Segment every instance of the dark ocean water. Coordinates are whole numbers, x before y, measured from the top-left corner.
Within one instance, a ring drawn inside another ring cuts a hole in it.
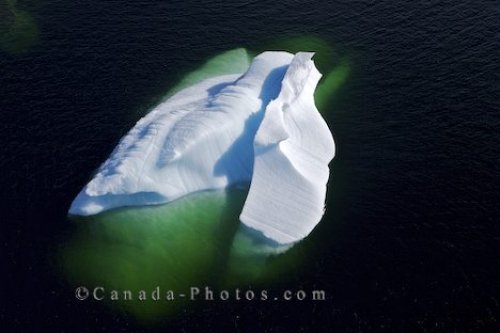
[[[326,302],[231,302],[201,303],[185,307],[177,316],[163,320],[163,331],[323,332],[493,332],[498,328],[500,293],[499,245],[500,69],[500,7],[497,1],[228,1],[42,1],[18,1],[17,8],[32,16],[31,37],[17,49],[3,45],[0,54],[0,134],[2,142],[0,165],[3,261],[1,326],[9,331],[140,331],[149,327],[130,316],[93,302],[78,302],[73,295],[73,287],[61,277],[55,255],[73,229],[66,216],[71,201],[89,177],[141,115],[187,72],[215,54],[238,47],[261,48],[287,36],[316,36],[333,45],[336,57],[349,59],[351,71],[348,80],[335,95],[326,116],[337,143],[337,155],[332,164],[326,216],[310,237],[306,263],[295,269],[276,288],[322,288],[328,293]],[[13,20],[12,10],[3,1],[0,7],[0,32]]]

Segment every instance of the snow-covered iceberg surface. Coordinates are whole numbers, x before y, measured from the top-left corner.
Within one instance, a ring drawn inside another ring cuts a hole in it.
[[[120,142],[111,155],[102,165],[93,179],[85,186],[72,203],[69,213],[75,215],[92,215],[117,207],[166,203],[193,192],[210,189],[221,189],[235,183],[251,182],[251,187],[240,218],[243,223],[280,244],[292,243],[305,237],[320,220],[323,214],[326,189],[329,174],[328,165],[334,154],[334,144],[330,131],[314,105],[314,90],[321,75],[316,69],[311,58],[313,53],[264,52],[255,58],[243,74],[226,75],[204,80],[180,91],[159,105],[138,122]]]

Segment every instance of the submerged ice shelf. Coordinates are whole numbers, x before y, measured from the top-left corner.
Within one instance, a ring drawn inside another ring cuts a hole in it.
[[[328,164],[334,156],[334,143],[330,131],[314,104],[314,91],[321,76],[311,60],[313,53],[264,52],[254,59],[245,73],[220,76],[204,80],[180,91],[159,105],[140,120],[120,142],[111,155],[102,165],[93,179],[85,186],[72,203],[69,213],[73,215],[92,215],[117,207],[166,203],[193,192],[211,189],[222,189],[235,183],[251,182],[250,190],[240,217],[241,222],[278,244],[290,244],[307,236],[322,217],[329,174]]]

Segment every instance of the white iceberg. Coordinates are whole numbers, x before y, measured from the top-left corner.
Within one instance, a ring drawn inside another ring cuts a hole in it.
[[[334,156],[334,142],[328,127],[315,107],[313,95],[317,83],[321,76],[311,60],[313,53],[265,52],[254,58],[246,73],[220,76],[204,80],[180,91],[159,105],[139,121],[121,141],[93,178],[76,197],[68,212],[73,215],[92,215],[117,207],[166,203],[193,192],[212,189],[222,189],[241,182],[252,182],[240,219],[245,225],[261,233],[267,238],[280,244],[293,243],[307,236],[322,217],[329,173],[328,164]]]

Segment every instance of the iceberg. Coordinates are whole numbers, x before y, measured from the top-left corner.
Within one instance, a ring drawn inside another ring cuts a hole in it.
[[[68,214],[88,216],[119,207],[167,203],[193,192],[226,188],[239,183],[250,183],[250,189],[240,217],[242,223],[262,234],[268,239],[281,244],[292,244],[308,235],[323,216],[329,171],[328,166],[335,153],[334,142],[330,131],[314,104],[314,91],[321,76],[312,60],[313,53],[300,52],[295,55],[287,52],[276,51],[262,53],[254,58],[245,73],[223,75],[203,80],[179,91],[153,109],[134,126],[121,140],[110,156],[100,167],[91,181],[84,187],[71,204]]]

